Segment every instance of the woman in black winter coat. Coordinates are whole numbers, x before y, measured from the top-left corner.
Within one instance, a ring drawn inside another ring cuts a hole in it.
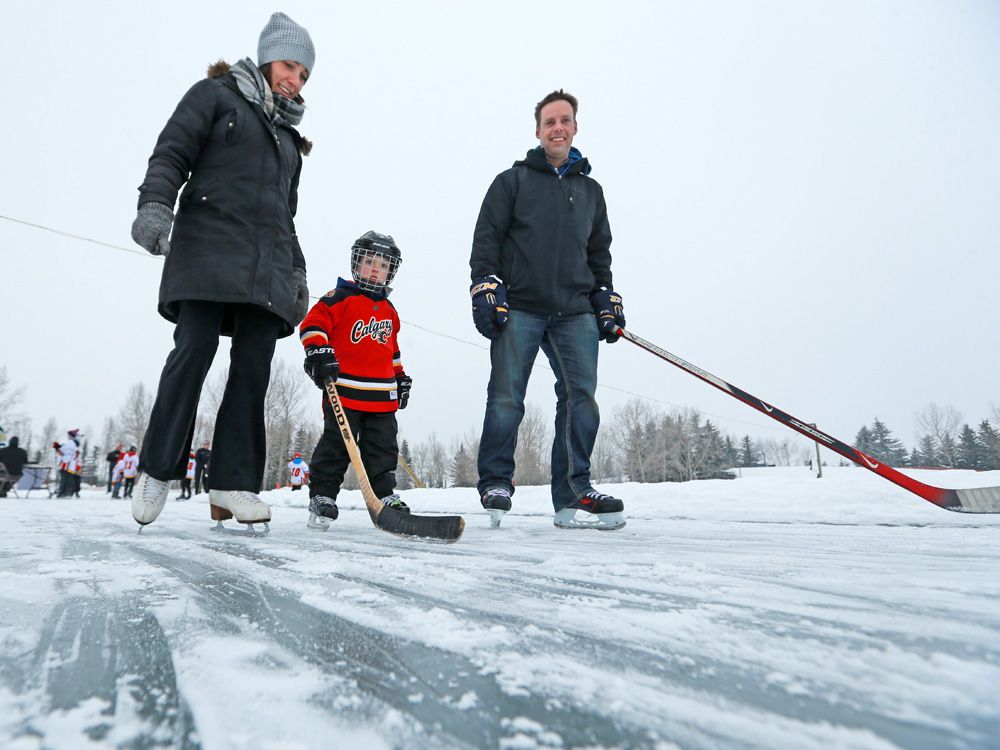
[[[222,335],[232,337],[231,366],[215,426],[209,497],[213,519],[253,523],[270,521],[270,509],[258,496],[263,479],[266,446],[263,408],[276,340],[292,333],[309,308],[305,263],[295,232],[294,220],[302,158],[312,147],[296,130],[305,110],[300,92],[313,68],[315,52],[309,33],[283,13],[274,13],[260,35],[256,65],[248,57],[231,66],[220,60],[185,94],[158,138],[142,185],[131,237],[152,254],[165,256],[158,306],[161,315],[175,324],[174,347],[166,360],[140,455],[142,475],[132,501],[133,516],[141,526],[153,522],[164,507],[169,480],[184,478],[194,428],[199,396]]]

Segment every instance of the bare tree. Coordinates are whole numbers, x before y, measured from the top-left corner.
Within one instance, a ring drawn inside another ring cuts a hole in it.
[[[613,429],[621,441],[625,451],[625,460],[624,464],[627,470],[629,481],[646,481],[646,466],[650,452],[648,444],[644,439],[644,425],[650,420],[650,412],[648,407],[641,399],[633,398],[615,410],[613,418]]]
[[[603,423],[599,429],[591,459],[591,477],[594,482],[610,482],[619,480],[616,457],[619,447],[613,430]]]
[[[540,485],[549,483],[551,474],[550,459],[551,434],[542,411],[537,405],[529,402],[525,404],[525,412],[519,427],[515,455],[515,469],[513,480],[516,485]]]
[[[44,457],[48,451],[57,434],[58,427],[55,419],[51,416],[42,427],[38,452],[34,460],[37,462],[44,462]]]
[[[115,419],[112,417],[106,417],[104,421],[102,432],[102,443],[107,453],[120,441],[119,432]]]
[[[810,456],[809,447],[793,437],[785,437],[780,441],[773,439],[767,439],[759,441],[758,445],[766,464],[777,466],[798,466],[807,464]]]
[[[130,445],[141,446],[147,428],[153,400],[151,395],[142,382],[131,385],[127,394],[125,402],[119,411],[117,421],[121,428],[122,436]]]
[[[11,389],[10,382],[8,377],[6,365],[0,366],[0,425],[8,421],[12,422],[18,415],[14,410],[21,401],[23,397],[24,387],[22,386],[16,389]]]
[[[270,487],[288,482],[287,465],[293,451],[293,441],[299,430],[303,415],[303,407],[312,383],[282,360],[275,360],[272,365],[270,382],[264,405],[267,451],[265,466],[264,487]]]
[[[428,487],[446,487],[449,479],[449,464],[446,450],[437,437],[433,432],[425,442],[412,447],[413,459],[411,465],[417,475],[421,477]]]
[[[449,476],[452,487],[473,487],[477,485],[478,476],[476,462],[476,458],[478,451],[478,440],[475,445],[471,445],[467,438],[465,439],[453,441],[449,466]]]
[[[957,460],[956,449],[959,430],[963,422],[962,414],[951,405],[941,406],[932,402],[915,416],[920,431],[917,437],[918,444],[926,436],[930,436],[939,448],[941,462],[948,466],[954,466]]]
[[[221,406],[228,378],[228,371],[220,371],[213,380],[206,380],[203,386],[199,401],[199,412],[196,424],[196,436],[199,431],[198,427],[199,423],[209,433],[213,431],[217,415]]]

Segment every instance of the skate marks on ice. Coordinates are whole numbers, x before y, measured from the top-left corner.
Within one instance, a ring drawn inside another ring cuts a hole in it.
[[[389,541],[375,549],[367,541],[347,573],[326,571],[313,579],[334,579],[394,603],[373,630],[307,605],[293,592],[232,581],[236,589],[218,598],[217,611],[227,611],[246,599],[259,601],[253,611],[281,608],[276,621],[254,620],[275,642],[307,659],[317,626],[330,635],[331,650],[314,656],[319,668],[351,677],[363,695],[408,715],[422,727],[436,727],[456,743],[488,746],[525,728],[566,743],[652,747],[657,742],[681,741],[685,747],[768,747],[776,736],[799,736],[803,747],[843,746],[863,748],[982,748],[1000,726],[988,712],[963,714],[961,707],[939,707],[927,716],[907,716],[906,678],[894,702],[890,690],[858,695],[850,681],[829,680],[815,660],[840,659],[853,680],[880,680],[878,661],[886,655],[915,663],[947,657],[997,663],[1000,653],[889,623],[883,630],[871,627],[864,610],[879,608],[878,601],[780,584],[775,607],[728,593],[731,577],[710,596],[686,596],[654,566],[634,564],[602,574],[603,581],[589,580],[587,572],[568,574],[568,565],[551,574],[526,574],[523,562],[538,554],[523,546],[518,554],[520,577],[496,560],[497,575],[481,578],[475,592],[456,595],[448,585],[425,587],[397,583],[366,563],[364,558],[406,556],[412,549]],[[393,607],[449,612],[472,632],[500,622],[510,641],[468,658],[414,641],[402,629],[399,636],[385,635],[385,622],[397,611]],[[321,542],[304,549],[229,543],[224,553],[273,571],[256,579],[303,574],[302,561],[329,547]],[[802,660],[804,673],[775,668],[774,649],[788,650],[785,664]],[[427,556],[418,552],[398,564],[404,569],[418,567]],[[839,619],[845,612],[862,614],[860,625]],[[765,732],[740,727],[746,723],[771,726]],[[691,632],[690,618],[705,631]],[[877,662],[868,669],[861,663],[869,658]],[[675,615],[679,634],[670,634]],[[594,627],[595,617],[610,626]],[[338,547],[345,560],[356,558]]]
[[[11,740],[37,741],[39,747],[82,747],[89,744],[106,747],[197,749],[201,747],[190,710],[178,688],[170,647],[157,621],[142,602],[123,596],[104,596],[96,593],[92,596],[70,596],[55,603],[41,624],[39,641],[33,650],[12,652],[5,646],[0,657],[0,682],[26,710],[17,712],[23,717],[4,728]],[[69,558],[92,545],[68,543],[63,550]]]
[[[324,722],[365,729],[382,743],[397,747],[605,747],[766,748],[793,737],[797,748],[987,748],[1000,729],[1000,701],[982,678],[1000,673],[998,609],[980,596],[961,596],[982,589],[982,571],[948,553],[949,545],[887,558],[872,550],[887,532],[872,537],[826,529],[821,545],[814,534],[724,532],[712,524],[692,523],[662,532],[578,541],[534,524],[504,536],[473,529],[465,547],[412,544],[347,526],[333,539],[301,530],[257,541],[218,537],[202,529],[103,541],[104,527],[85,530],[43,559],[69,558],[72,572],[59,560],[50,568],[34,550],[45,549],[42,529],[37,544],[23,544],[24,562],[5,557],[16,569],[68,583],[31,599],[46,604],[29,628],[31,639],[14,637],[18,622],[0,601],[0,620],[15,647],[0,650],[0,707],[12,686],[39,693],[33,725],[54,733],[57,721],[117,736],[147,737],[131,746],[150,747],[169,730],[169,701],[158,711],[167,718],[134,733],[129,701],[118,700],[109,731],[65,714],[42,688],[43,658],[28,657],[37,643],[73,640],[74,628],[55,629],[58,621],[83,621],[102,608],[151,631],[142,640],[172,646],[172,664],[184,692],[169,686],[200,724],[186,736],[211,748],[235,726],[213,689],[241,687],[250,666],[248,708],[278,720],[284,707],[313,732]],[[89,687],[65,695],[108,695],[108,678],[99,669]],[[934,570],[949,564],[975,577],[964,580]],[[95,715],[107,704],[84,697],[83,708]],[[0,716],[0,737],[8,736],[9,717]],[[269,721],[263,736],[279,736]],[[217,665],[234,669],[213,678]],[[79,640],[92,638],[81,624]]]
[[[299,594],[226,569],[161,554],[151,550],[138,551],[147,561],[168,571],[198,591],[199,605],[208,616],[222,621],[242,621],[280,649],[349,684],[354,695],[332,694],[315,699],[331,712],[361,723],[380,723],[386,708],[396,711],[408,725],[406,731],[413,746],[468,747],[496,747],[521,731],[545,735],[544,727],[556,727],[562,742],[574,746],[649,746],[649,737],[643,729],[615,724],[605,716],[546,701],[530,694],[512,695],[503,691],[493,676],[466,657],[359,624],[303,603]],[[279,562],[256,551],[231,550],[235,553],[248,552],[247,557],[265,565]]]

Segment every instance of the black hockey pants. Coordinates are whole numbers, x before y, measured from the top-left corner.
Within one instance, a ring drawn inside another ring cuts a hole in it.
[[[345,408],[344,412],[359,447],[363,463],[371,485],[377,497],[383,498],[393,493],[396,485],[395,473],[398,457],[396,416],[394,412],[380,413],[363,412]],[[321,495],[336,499],[350,460],[334,414],[325,396],[323,401],[324,421],[324,431],[313,454],[310,465],[310,497]]]

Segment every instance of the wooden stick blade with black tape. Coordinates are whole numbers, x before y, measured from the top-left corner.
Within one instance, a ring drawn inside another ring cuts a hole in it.
[[[403,537],[415,537],[448,542],[458,541],[464,530],[464,519],[460,516],[424,516],[402,512],[387,506],[377,497],[372,488],[362,461],[361,455],[342,405],[333,379],[328,377],[325,381],[325,391],[337,422],[340,433],[359,481],[363,497],[373,524],[380,529]]]

